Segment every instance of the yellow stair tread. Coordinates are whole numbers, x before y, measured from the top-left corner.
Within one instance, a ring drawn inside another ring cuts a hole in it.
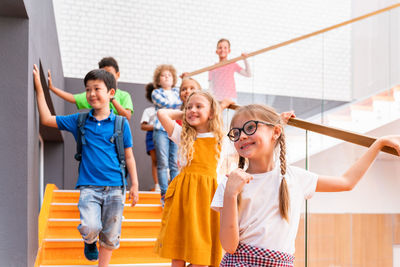
[[[156,254],[154,252],[154,246],[155,238],[151,239],[121,239],[120,246],[117,250],[113,251],[113,255],[110,263],[115,264],[147,263],[155,263],[162,262],[167,263],[171,261],[168,259],[161,258]],[[91,264],[85,258],[83,252],[83,247],[84,247],[82,239],[56,240],[58,239],[45,239],[43,247],[44,252],[42,260],[42,265],[57,264]],[[142,240],[144,241],[137,241]]]
[[[70,203],[72,202],[77,203],[79,199],[79,190],[54,190],[54,193],[53,202],[64,203]],[[160,204],[160,194],[159,192],[147,191],[140,191],[139,194],[139,203],[142,204]],[[128,204],[128,193],[126,193],[126,201]]]
[[[128,205],[124,207],[123,215],[125,219],[157,219],[161,218],[162,210],[161,205],[153,206],[148,206],[138,205],[134,207]],[[80,218],[78,207],[75,203],[70,204],[65,204],[61,205],[57,204],[51,204],[50,209],[49,218]]]
[[[161,223],[161,219],[141,220],[143,219],[124,219],[122,222],[121,237],[126,238],[154,238],[158,236],[160,229]],[[77,228],[80,222],[80,219],[49,219],[47,230],[46,238],[80,238],[81,236]]]

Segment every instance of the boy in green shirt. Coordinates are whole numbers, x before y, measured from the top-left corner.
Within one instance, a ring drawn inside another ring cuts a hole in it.
[[[131,96],[129,93],[120,89],[116,89],[114,97],[110,100],[110,107],[115,113],[126,117],[129,121],[133,112],[133,106]],[[49,89],[57,95],[67,101],[76,105],[78,109],[92,109],[86,98],[86,91],[79,94],[72,94],[55,87],[52,83],[51,74],[49,69],[48,74],[48,81]],[[104,57],[98,64],[100,69],[103,69],[114,75],[116,81],[119,79],[120,75],[118,64],[116,60],[112,57]]]

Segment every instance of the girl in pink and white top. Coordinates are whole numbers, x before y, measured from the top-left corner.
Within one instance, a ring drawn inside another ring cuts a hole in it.
[[[245,69],[239,66],[236,62],[217,68],[213,70],[209,71],[209,87],[218,101],[228,98],[233,99],[236,103],[237,96],[235,83],[234,78],[234,73],[236,72],[246,77],[251,77],[250,67],[246,59],[247,54],[243,53],[244,58]],[[219,62],[226,61],[228,56],[231,51],[230,48],[230,44],[229,40],[225,39],[220,39],[217,44],[216,54],[217,54],[219,58]]]
[[[228,135],[239,155],[239,168],[230,173],[225,180],[220,183],[214,196],[211,207],[220,212],[221,227],[220,232],[220,238],[222,246],[226,252],[220,266],[293,266],[295,247],[295,240],[299,222],[302,205],[305,199],[311,198],[315,192],[334,192],[350,190],[357,184],[384,146],[394,147],[400,155],[400,136],[388,136],[377,139],[370,147],[366,153],[362,156],[340,177],[333,177],[315,174],[296,167],[286,166],[285,153],[285,138],[282,125],[284,120],[272,108],[262,105],[255,104],[241,107],[233,117]],[[275,164],[274,153],[278,146],[280,147],[279,164]],[[249,162],[247,169],[243,170],[245,159]]]

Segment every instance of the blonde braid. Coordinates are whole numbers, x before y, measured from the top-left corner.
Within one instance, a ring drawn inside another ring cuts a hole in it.
[[[280,167],[282,178],[281,184],[279,190],[279,210],[282,217],[283,218],[288,222],[289,222],[289,210],[290,206],[289,199],[290,199],[289,194],[287,183],[285,178],[286,170],[286,149],[285,136],[283,132],[283,130],[278,140],[280,145],[280,157],[279,155],[280,163]]]

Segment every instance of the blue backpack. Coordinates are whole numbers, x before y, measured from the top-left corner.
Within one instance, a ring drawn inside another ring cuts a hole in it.
[[[121,171],[123,183],[124,187],[126,185],[125,180],[127,175],[126,166],[123,135],[124,129],[124,117],[116,114],[115,122],[114,133],[110,139],[111,142],[115,144]],[[77,145],[77,151],[74,157],[77,161],[81,162],[82,156],[82,145],[86,145],[85,132],[84,127],[89,114],[89,111],[84,113],[79,113],[78,120]]]

